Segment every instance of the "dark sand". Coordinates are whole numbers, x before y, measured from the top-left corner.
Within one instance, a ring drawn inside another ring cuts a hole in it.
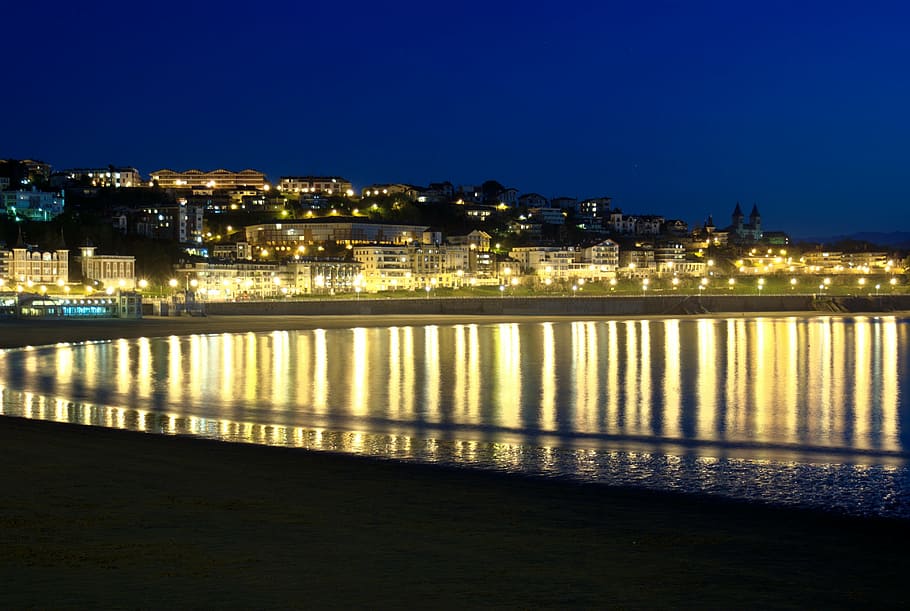
[[[351,607],[664,608],[907,608],[910,604],[904,577],[910,522],[856,518],[691,497],[365,459],[356,457],[110,430],[0,417],[0,604],[1,608],[120,607],[180,608]],[[350,317],[293,319],[169,319],[75,323],[0,322],[0,346],[86,339],[351,325]],[[392,317],[354,324],[420,324],[414,317]],[[422,322],[449,323],[436,317]]]

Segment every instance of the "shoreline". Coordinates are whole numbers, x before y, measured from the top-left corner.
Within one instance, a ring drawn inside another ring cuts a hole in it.
[[[729,499],[381,459],[364,456],[146,433],[0,416],[0,447],[9,468],[0,470],[0,551],[0,573],[10,585],[3,598],[13,607],[182,606],[237,607],[419,606],[594,607],[900,607],[909,595],[900,588],[903,542],[910,542],[910,521],[750,503]],[[723,313],[669,316],[226,316],[70,321],[0,321],[0,347],[171,335],[369,326],[601,320],[737,318],[744,316]],[[901,316],[907,313],[758,312],[753,317],[803,317]]]

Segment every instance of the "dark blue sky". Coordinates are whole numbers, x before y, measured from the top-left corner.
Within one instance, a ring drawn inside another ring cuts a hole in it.
[[[361,186],[374,182],[478,184],[487,179],[550,196],[609,196],[627,212],[662,214],[695,223],[712,213],[724,225],[736,201],[759,204],[765,226],[805,236],[868,230],[909,230],[910,92],[910,11],[899,3],[689,2],[339,2],[237,3],[18,3],[4,8],[7,79],[0,157],[45,159],[57,168],[112,164],[137,166],[144,175],[157,168],[258,168],[274,179],[283,174],[338,174]]]

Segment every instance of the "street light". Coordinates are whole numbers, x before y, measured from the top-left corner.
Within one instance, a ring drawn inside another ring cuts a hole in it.
[[[757,284],[757,288],[760,294],[763,289],[765,281],[764,278],[759,278]]]
[[[736,282],[735,280],[736,279],[731,277],[728,281],[729,289],[732,290],[733,290]]]

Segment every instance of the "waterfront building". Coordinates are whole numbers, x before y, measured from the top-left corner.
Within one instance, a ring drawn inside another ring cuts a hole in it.
[[[60,249],[53,251],[43,251],[21,247],[17,247],[10,250],[0,250],[0,276],[10,287],[18,286],[30,289],[34,287],[64,285],[68,282],[69,269],[68,262],[68,249]]]
[[[352,249],[353,258],[360,263],[364,290],[371,292],[394,290],[417,290],[440,287],[459,287],[468,284],[482,284],[491,282],[487,262],[481,261],[478,251],[467,246],[445,246],[412,243],[398,246],[381,245],[357,246]]]
[[[615,271],[619,265],[619,253],[620,249],[618,244],[612,240],[607,239],[587,247],[582,250],[582,262],[594,265],[606,271]]]
[[[653,249],[645,247],[637,247],[630,249],[623,249],[620,253],[620,270],[623,275],[630,278],[642,278],[650,276],[657,271]]]
[[[155,184],[164,189],[186,189],[200,187],[207,187],[213,189],[230,189],[246,186],[264,190],[267,184],[265,174],[257,170],[247,169],[237,172],[221,169],[206,172],[198,169],[192,169],[181,172],[168,169],[162,169],[151,173],[150,186]]]
[[[35,221],[48,221],[63,213],[65,201],[63,193],[52,193],[39,191],[34,188],[30,190],[0,191],[0,209],[4,210],[9,217],[16,219],[25,219]]]
[[[295,295],[331,294],[358,292],[365,289],[360,262],[338,259],[300,258],[302,259],[289,261],[280,266],[279,276],[282,283],[281,287],[288,289],[286,294]]]
[[[107,255],[97,254],[95,246],[82,246],[75,262],[80,266],[83,280],[85,284],[97,282],[106,287],[131,290],[136,288],[135,257],[131,256]]]

